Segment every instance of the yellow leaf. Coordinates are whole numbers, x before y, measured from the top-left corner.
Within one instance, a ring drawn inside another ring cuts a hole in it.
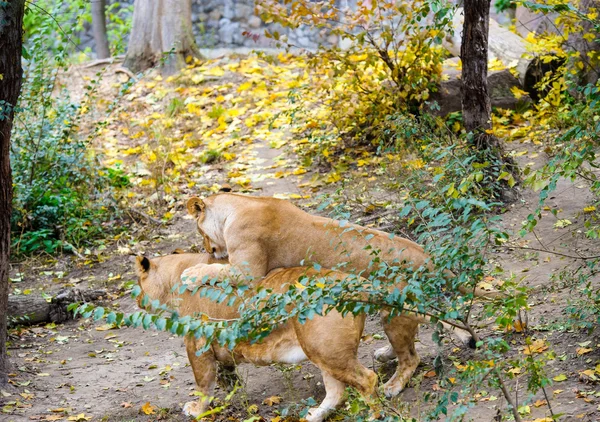
[[[300,167],[291,172],[295,175],[299,175],[304,174],[308,171],[304,168]]]
[[[71,421],[80,422],[84,422],[92,419],[92,417],[90,416],[85,416],[84,412],[80,414],[68,417],[67,421],[68,420]]]
[[[524,95],[528,95],[529,94],[525,91],[521,89],[516,86],[514,86],[510,89],[513,95],[517,100],[521,99]]]
[[[252,87],[253,83],[250,81],[242,83],[239,87],[238,86],[237,92],[242,92],[247,90]]]
[[[282,398],[279,396],[273,396],[266,398],[262,403],[268,406],[273,406],[274,404],[278,404],[281,402]]]
[[[594,349],[588,348],[577,348],[576,351],[577,351],[577,355],[581,355],[580,356],[588,353],[592,351]]]
[[[596,207],[594,206],[586,206],[588,207],[584,207],[583,210],[586,213],[590,213],[595,211],[596,209]]]
[[[142,412],[147,415],[155,414],[156,410],[156,408],[148,402],[141,407],[141,412]]]
[[[535,353],[541,353],[549,348],[548,347],[548,346],[544,340],[538,339],[539,340],[535,340],[530,344],[525,346],[524,351],[523,349],[523,354],[527,355],[531,355]]]
[[[554,377],[553,376],[553,380],[557,382],[561,382],[567,380],[567,376],[563,374],[561,374]]]
[[[207,74],[205,75],[214,76],[223,76],[225,73],[223,69],[221,67],[215,66],[203,73]]]

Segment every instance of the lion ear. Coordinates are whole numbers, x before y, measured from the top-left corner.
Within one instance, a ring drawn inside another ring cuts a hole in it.
[[[177,249],[173,250],[172,254],[185,254],[185,251],[184,250],[180,248],[175,248]]]
[[[200,213],[204,211],[205,205],[205,203],[200,198],[196,197],[193,197],[188,200],[187,205],[187,209],[189,214],[197,218]]]
[[[137,256],[136,259],[136,272],[137,272],[139,276],[149,271],[150,267],[150,260],[144,256]]]
[[[219,192],[223,192],[225,193],[230,192],[232,191],[232,187],[228,184],[227,183],[223,184],[219,190]]]

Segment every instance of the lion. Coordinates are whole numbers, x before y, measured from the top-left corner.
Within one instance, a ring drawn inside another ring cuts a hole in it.
[[[326,392],[326,396],[319,406],[310,409],[306,418],[309,422],[321,422],[342,403],[346,384],[354,387],[368,402],[373,400],[378,378],[374,372],[361,364],[356,355],[365,324],[365,314],[343,316],[333,309],[323,316],[316,316],[302,324],[296,319],[291,319],[276,328],[260,342],[252,343],[245,341],[240,343],[231,350],[214,342],[208,351],[198,356],[196,352],[206,343],[203,338],[196,339],[191,334],[185,337],[186,350],[201,397],[185,404],[183,410],[186,415],[196,417],[208,410],[216,381],[217,361],[229,366],[245,362],[261,365],[276,363],[294,364],[308,360],[315,364],[321,371]],[[140,256],[136,257],[136,268],[142,293],[137,299],[141,308],[144,294],[151,300],[157,300],[182,316],[202,314],[214,319],[228,320],[240,317],[237,307],[211,301],[187,290],[180,295],[173,292],[176,285],[181,285],[181,275],[187,268],[196,267],[197,273],[204,268],[203,274],[211,276],[220,274],[220,263],[208,254],[186,254],[171,255],[150,259]],[[279,292],[285,292],[290,283],[294,283],[303,275],[342,279],[347,275],[336,271],[319,271],[304,266],[272,270],[257,286]]]
[[[349,273],[367,274],[376,269],[373,264],[378,260],[393,265],[415,270],[423,266],[433,269],[430,259],[421,246],[410,240],[377,230],[310,214],[301,210],[288,201],[267,197],[253,197],[230,193],[218,193],[203,200],[197,197],[190,198],[187,203],[188,212],[195,218],[198,230],[202,236],[206,251],[221,259],[228,258],[230,264],[220,267],[245,274],[251,279],[259,280],[274,269],[298,266],[306,262],[316,262],[324,268],[340,268]],[[401,315],[390,318],[388,312],[382,312],[382,324],[391,345],[375,351],[375,357],[382,362],[398,357],[398,366],[396,372],[384,387],[385,396],[391,397],[401,393],[420,362],[412,342],[418,330],[418,323],[415,319]],[[473,342],[471,336],[463,332],[456,332],[463,342],[472,346]],[[402,327],[402,332],[397,332],[397,327]]]

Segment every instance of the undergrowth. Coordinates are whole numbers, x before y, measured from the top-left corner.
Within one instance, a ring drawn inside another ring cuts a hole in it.
[[[119,189],[128,186],[128,177],[120,168],[105,168],[91,143],[96,131],[89,137],[79,134],[79,128],[90,109],[95,90],[102,77],[101,71],[86,87],[82,102],[73,100],[67,90],[59,86],[60,73],[68,72],[69,58],[73,51],[71,45],[73,33],[78,26],[74,25],[67,31],[60,27],[52,15],[40,12],[41,4],[28,8],[25,25],[32,29],[25,41],[26,60],[24,64],[24,81],[16,115],[12,137],[11,150],[14,184],[13,212],[11,221],[13,237],[12,247],[16,253],[30,253],[38,251],[53,252],[82,247],[121,229],[116,198]],[[46,41],[48,37],[60,33],[63,41],[49,47]]]

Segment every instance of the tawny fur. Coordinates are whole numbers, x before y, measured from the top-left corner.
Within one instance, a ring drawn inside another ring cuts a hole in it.
[[[429,257],[421,246],[409,240],[380,231],[347,223],[342,225],[339,221],[306,213],[288,201],[267,197],[256,197],[227,193],[220,193],[204,199],[192,198],[187,203],[188,212],[196,218],[198,230],[203,236],[206,250],[218,257],[229,257],[230,266],[258,281],[273,269],[291,267],[316,262],[324,268],[336,268],[349,273],[367,276],[374,268],[375,251],[379,251],[376,257],[390,265],[416,269],[424,265],[432,269]],[[399,316],[391,319],[384,315],[382,322],[395,353],[399,358],[397,372],[384,387],[385,395],[392,396],[398,394],[405,386],[419,363],[412,341],[405,342],[394,340],[400,336],[393,333],[401,326],[403,332],[416,334],[419,324],[414,318]],[[390,352],[387,348],[377,353],[380,357]],[[471,336],[460,334],[465,343]],[[403,287],[401,281],[396,283],[396,287]]]
[[[246,362],[262,365],[274,363],[295,363],[308,359],[322,371],[327,396],[319,407],[310,409],[307,419],[312,422],[322,422],[331,411],[341,404],[345,385],[353,386],[369,401],[373,396],[377,380],[376,374],[362,365],[357,358],[357,350],[364,327],[365,315],[343,317],[333,309],[325,317],[316,316],[302,324],[293,319],[278,327],[260,343],[241,342],[231,351],[214,343],[208,351],[196,357],[196,351],[204,344],[202,339],[186,336],[185,341],[188,355],[199,391],[205,395],[197,401],[186,403],[183,411],[192,416],[198,416],[207,410],[215,384],[218,361],[230,365]],[[217,303],[187,291],[180,295],[172,292],[172,286],[182,284],[180,279],[185,269],[194,266],[198,269],[206,268],[205,274],[215,274],[210,270],[218,267],[218,263],[207,254],[180,254],[151,259],[137,257],[136,268],[142,293],[139,300],[146,294],[152,301],[156,299],[183,316],[201,313],[215,319],[233,319],[239,317],[237,308]],[[303,275],[317,275],[314,270],[301,267],[274,270],[260,282],[260,286],[279,292],[285,291],[290,283],[294,283]],[[336,272],[328,271],[317,274],[330,276],[340,279],[347,275]]]

